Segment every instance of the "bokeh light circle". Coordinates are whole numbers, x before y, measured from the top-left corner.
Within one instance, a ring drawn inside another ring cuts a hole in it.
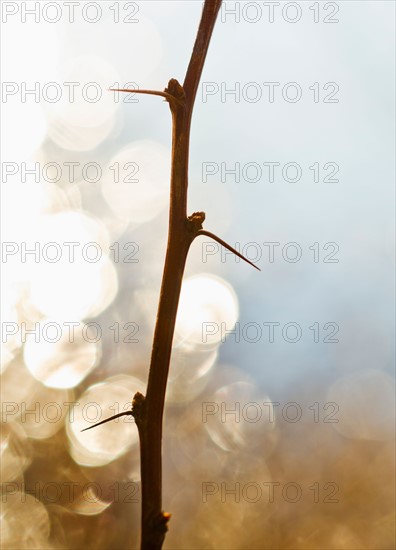
[[[170,163],[171,151],[160,143],[148,140],[139,140],[131,143],[118,152],[110,161],[107,172],[109,176],[102,181],[102,193],[106,201],[115,215],[121,219],[125,219],[135,224],[143,223],[151,220],[156,216],[168,205],[169,197]]]
[[[233,329],[238,318],[239,312],[238,299],[231,285],[219,277],[207,274],[200,274],[188,278],[183,281],[175,330],[175,343],[185,342],[210,346],[219,344],[225,332]]]
[[[89,334],[89,326],[79,322],[77,326],[69,324],[65,325],[47,318],[38,325],[39,334],[50,334],[49,339],[37,339],[32,333],[28,337],[24,349],[24,358],[26,366],[31,374],[38,380],[47,386],[55,388],[72,388],[79,384],[92,370],[97,364],[100,358],[101,342],[96,340],[98,336]]]

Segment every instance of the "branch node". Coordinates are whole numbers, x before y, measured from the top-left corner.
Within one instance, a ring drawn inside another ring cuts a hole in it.
[[[186,96],[185,97],[185,92],[183,87],[177,80],[173,78],[169,80],[168,87],[163,91],[168,94],[179,100],[184,100]]]
[[[153,531],[154,531],[161,534],[165,534],[168,530],[168,524],[171,517],[171,513],[163,512],[163,511],[153,519]]]
[[[171,514],[161,511],[160,513],[154,516],[152,515],[146,518],[146,526],[147,530],[146,535],[146,545],[143,547],[152,548],[161,548],[166,534],[168,530],[168,525],[171,515]]]
[[[194,236],[197,235],[200,230],[202,230],[203,223],[205,220],[206,216],[204,212],[194,212],[192,215],[187,218],[189,232],[193,234]]]
[[[142,422],[144,417],[146,408],[145,405],[145,397],[139,392],[137,392],[134,396],[132,402],[132,414],[137,424]]]

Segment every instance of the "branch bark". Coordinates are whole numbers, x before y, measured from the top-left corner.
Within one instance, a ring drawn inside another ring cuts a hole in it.
[[[133,397],[132,410],[113,416],[83,430],[91,429],[121,416],[130,414],[134,416],[139,431],[141,468],[142,515],[141,520],[141,550],[160,550],[164,541],[170,514],[162,511],[162,428],[165,397],[174,331],[183,275],[188,252],[192,242],[199,235],[208,236],[259,270],[253,263],[216,235],[203,229],[202,225],[205,218],[204,212],[196,212],[187,217],[187,200],[189,149],[191,121],[196,96],[210,41],[222,0],[205,0],[197,36],[183,86],[175,79],[170,80],[168,86],[164,91],[118,89],[111,89],[118,92],[131,92],[164,97],[169,103],[172,115],[172,159],[168,240],[149,373],[146,398],[139,392]]]
[[[146,397],[136,393],[133,404],[133,412],[139,432],[140,444],[142,509],[141,526],[141,550],[160,550],[164,540],[170,515],[162,511],[162,428],[165,397],[174,330],[183,275],[189,247],[201,228],[206,215],[200,212],[187,217],[187,197],[190,130],[194,103],[212,33],[222,0],[206,0],[204,6],[197,36],[183,86],[172,78],[164,92],[172,113],[172,158],[169,225],[167,249],[159,302],[151,359]]]
[[[174,331],[183,275],[188,252],[191,244],[196,237],[200,235],[211,238],[259,270],[253,263],[216,235],[203,229],[202,225],[205,219],[205,212],[197,212],[187,217],[187,197],[190,130],[194,104],[211,37],[222,0],[205,0],[197,36],[183,86],[175,79],[170,80],[167,88],[163,91],[118,89],[112,90],[119,92],[132,92],[164,97],[169,103],[172,115],[172,161],[170,195],[170,210],[167,248],[153,343],[146,397],[139,393],[134,396],[131,411],[116,415],[81,431],[93,428],[126,414],[133,414],[138,428],[140,443],[142,508],[141,521],[141,550],[160,550],[164,541],[170,514],[162,511],[162,428],[165,397]]]

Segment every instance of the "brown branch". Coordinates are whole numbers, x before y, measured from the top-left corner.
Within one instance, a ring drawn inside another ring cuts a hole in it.
[[[162,511],[162,428],[165,397],[174,330],[184,270],[189,248],[197,233],[201,229],[204,218],[204,213],[197,213],[187,218],[188,163],[189,157],[190,125],[194,103],[206,55],[218,12],[221,5],[221,0],[206,0],[194,48],[183,87],[174,79],[170,80],[165,92],[175,99],[169,101],[172,114],[172,160],[168,241],[153,344],[146,397],[139,396],[138,402],[134,407],[134,413],[139,432],[140,443],[142,504],[142,522],[141,545],[142,550],[160,550],[164,540],[170,515]]]
[[[212,34],[218,13],[222,4],[222,0],[206,0],[204,6],[202,15],[193,51],[187,71],[183,86],[187,97],[190,104],[191,112],[192,110],[201,76]]]
[[[112,91],[127,92],[163,96],[169,103],[172,115],[172,160],[170,194],[170,206],[167,248],[154,336],[146,397],[139,393],[134,396],[131,412],[122,413],[97,424],[101,424],[125,414],[133,414],[138,428],[140,443],[142,510],[141,523],[141,550],[161,550],[171,515],[162,511],[162,428],[165,397],[175,324],[185,264],[190,245],[198,235],[205,235],[212,238],[258,269],[258,268],[229,245],[214,235],[201,228],[206,215],[199,211],[187,217],[187,198],[190,128],[194,104],[210,41],[222,0],[205,0],[197,36],[183,86],[175,79],[170,80],[167,88],[163,91],[118,89]]]

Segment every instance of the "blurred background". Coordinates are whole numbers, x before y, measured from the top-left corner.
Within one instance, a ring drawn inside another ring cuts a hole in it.
[[[188,260],[178,316],[167,395],[163,448],[164,470],[163,505],[173,515],[164,548],[394,549],[394,190],[394,3],[385,1],[321,2],[229,2],[224,4],[215,29],[196,102],[191,139],[189,211],[206,211],[205,227],[250,257],[261,273],[202,237],[194,242]],[[202,2],[165,0],[156,2],[2,2],[2,441],[2,549],[125,549],[138,547],[140,514],[138,431],[130,417],[81,433],[90,424],[129,409],[135,391],[145,391],[166,243],[171,145],[171,119],[168,104],[158,97],[108,92],[110,86],[163,90],[171,77],[183,81],[198,26]]]

